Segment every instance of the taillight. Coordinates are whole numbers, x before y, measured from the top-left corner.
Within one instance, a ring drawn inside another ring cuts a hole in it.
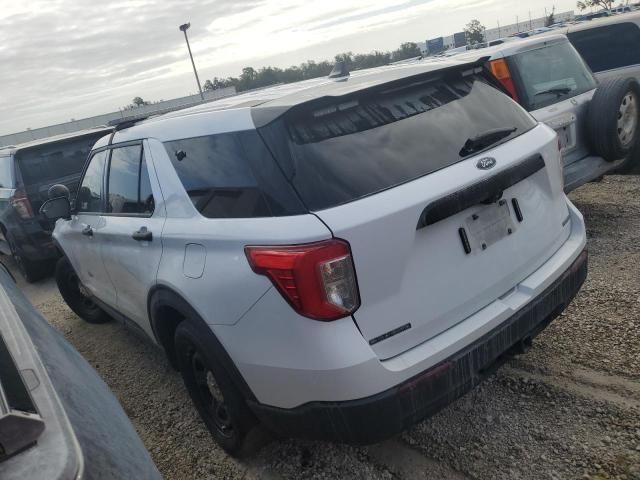
[[[345,240],[333,239],[307,244],[284,246],[246,246],[245,252],[250,265],[254,272],[268,277],[293,308],[300,314],[313,319],[329,321],[344,317],[354,312],[360,306],[360,301],[349,244]]]
[[[34,217],[33,210],[30,202],[27,196],[25,191],[21,189],[17,189],[14,194],[10,201],[11,205],[15,210],[21,219],[30,219]]]
[[[517,94],[515,84],[513,79],[506,60],[504,59],[497,59],[489,62],[492,74],[500,81],[503,86],[509,93],[512,98],[519,103],[520,102]]]

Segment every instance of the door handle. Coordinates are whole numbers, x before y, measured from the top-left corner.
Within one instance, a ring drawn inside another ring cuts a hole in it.
[[[147,229],[147,228],[143,226],[132,234],[132,238],[137,241],[152,241],[153,237],[152,232]]]
[[[88,225],[84,227],[81,233],[83,234],[81,235],[92,237],[93,235],[93,230],[91,226],[89,225]]]

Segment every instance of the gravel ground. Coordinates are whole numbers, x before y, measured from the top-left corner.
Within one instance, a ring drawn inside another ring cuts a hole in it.
[[[191,405],[178,374],[171,370],[162,355],[119,324],[89,325],[78,319],[62,302],[51,279],[35,285],[25,286],[25,291],[49,321],[62,332],[96,368],[120,400],[163,475],[168,479],[215,478],[228,479],[325,479],[336,478],[381,479],[414,478],[437,479],[613,479],[640,480],[640,258],[640,249],[636,242],[640,226],[640,176],[613,176],[581,188],[570,196],[585,216],[589,233],[590,269],[588,280],[570,308],[537,338],[531,351],[510,361],[486,382],[432,418],[420,424],[399,437],[375,446],[357,448],[325,443],[290,440],[270,443],[251,461],[240,462],[230,458],[215,446]]]

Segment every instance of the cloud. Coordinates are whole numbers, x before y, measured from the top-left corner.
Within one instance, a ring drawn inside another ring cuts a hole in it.
[[[196,88],[179,24],[190,21],[189,37],[201,79],[237,74],[242,66],[288,65],[311,58],[329,58],[341,51],[369,51],[375,48],[394,49],[401,41],[417,41],[459,30],[474,15],[497,15],[506,2],[514,8],[523,8],[518,0],[326,0],[319,2],[296,0],[131,0],[96,3],[90,0],[2,0],[0,39],[0,63],[3,67],[0,81],[0,134],[8,133],[116,110],[138,95],[150,100],[193,94]],[[542,10],[543,0],[530,0],[530,4],[539,3]]]

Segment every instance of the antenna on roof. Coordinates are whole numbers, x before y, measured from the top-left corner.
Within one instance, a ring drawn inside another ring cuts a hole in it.
[[[333,79],[340,78],[348,77],[350,74],[346,65],[345,61],[337,61],[334,66],[328,77]]]

